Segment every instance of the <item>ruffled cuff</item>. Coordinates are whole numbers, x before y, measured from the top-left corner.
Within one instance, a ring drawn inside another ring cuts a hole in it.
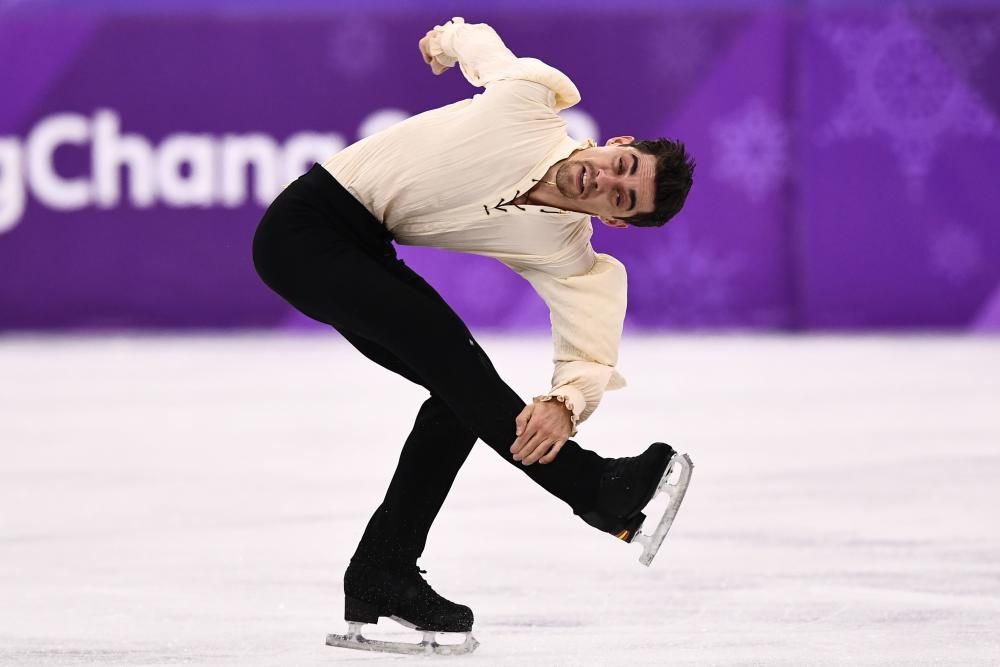
[[[458,61],[457,57],[449,55],[446,51],[454,51],[449,48],[452,35],[455,26],[464,24],[464,19],[461,17],[455,17],[443,25],[435,26],[428,44],[428,50],[431,56],[441,65],[447,67],[453,67]]]
[[[571,412],[572,430],[571,437],[576,435],[582,412],[586,405],[585,399],[581,391],[571,385],[566,385],[554,390],[548,394],[534,397],[533,402],[545,402],[554,400],[563,404]]]

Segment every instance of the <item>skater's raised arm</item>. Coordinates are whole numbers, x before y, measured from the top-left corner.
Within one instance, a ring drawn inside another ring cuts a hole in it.
[[[527,81],[544,86],[545,102],[558,111],[572,106],[580,101],[580,93],[574,84],[565,74],[537,59],[516,57],[504,44],[500,37],[488,24],[466,24],[461,17],[456,17],[443,25],[436,26],[421,39],[419,45],[422,56],[435,74],[440,74],[457,63],[466,79],[474,86],[489,88],[493,83],[501,81]]]
[[[596,254],[594,265],[587,274],[560,278],[536,269],[527,269],[508,263],[510,267],[527,279],[549,307],[554,349],[554,369],[550,392],[536,397],[535,401],[557,400],[564,403],[572,413],[574,435],[579,423],[587,419],[597,407],[605,391],[625,387],[625,381],[616,367],[627,301],[627,274],[624,266],[615,258],[604,254]]]

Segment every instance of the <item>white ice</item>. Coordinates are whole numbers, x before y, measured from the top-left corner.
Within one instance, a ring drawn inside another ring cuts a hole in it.
[[[325,647],[326,633],[343,632],[341,578],[354,545],[381,495],[424,392],[367,361],[332,334],[300,336],[0,338],[0,665],[328,665],[430,660],[489,666],[672,665],[998,665],[1000,655],[1000,338],[627,337],[619,365],[630,387],[609,395],[577,440],[607,456],[631,455],[658,439],[690,453],[697,467],[684,506],[651,569],[638,564],[639,549],[592,530],[480,442],[435,524],[422,564],[436,590],[475,609],[479,651],[465,658],[386,657]],[[501,374],[525,397],[544,390],[550,372],[547,340],[482,337]],[[371,635],[398,641],[417,637],[384,620]]]

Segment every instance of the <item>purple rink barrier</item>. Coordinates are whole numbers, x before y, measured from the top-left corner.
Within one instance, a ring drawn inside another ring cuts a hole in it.
[[[681,137],[699,162],[694,189],[681,216],[664,229],[612,230],[596,224],[594,246],[623,260],[630,274],[629,326],[646,328],[855,329],[937,328],[1000,331],[1000,75],[1000,9],[852,11],[716,9],[625,9],[612,22],[602,13],[534,12],[529,22],[510,12],[466,13],[466,20],[491,22],[516,54],[541,58],[571,75],[584,100],[565,114],[573,135],[605,140],[617,134]],[[477,93],[456,70],[435,78],[421,61],[415,44],[428,28],[449,18],[448,12],[353,12],[348,16],[318,10],[284,16],[0,14],[0,330],[302,326],[304,320],[259,282],[250,263],[250,240],[264,208],[283,184],[360,136],[414,113]],[[548,313],[528,284],[494,260],[441,251],[404,248],[401,253],[474,327],[545,328]]]

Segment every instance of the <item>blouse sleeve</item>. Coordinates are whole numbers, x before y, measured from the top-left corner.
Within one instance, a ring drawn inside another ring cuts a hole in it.
[[[527,81],[542,85],[552,93],[549,97],[549,104],[557,111],[573,106],[580,101],[580,94],[576,86],[564,73],[535,58],[517,58],[505,45],[493,28],[486,24],[466,24],[461,17],[456,17],[443,25],[435,26],[430,37],[429,46],[430,55],[443,66],[452,67],[457,63],[466,79],[475,87],[488,87],[497,81]]]
[[[595,254],[596,262],[586,274],[562,278],[553,276],[536,269],[507,264],[528,280],[550,309],[554,354],[554,368],[550,392],[536,397],[536,401],[557,400],[566,404],[573,416],[574,435],[578,425],[589,417],[597,407],[605,391],[625,387],[625,380],[616,369],[627,300],[627,275],[624,267],[616,258],[603,254]]]

